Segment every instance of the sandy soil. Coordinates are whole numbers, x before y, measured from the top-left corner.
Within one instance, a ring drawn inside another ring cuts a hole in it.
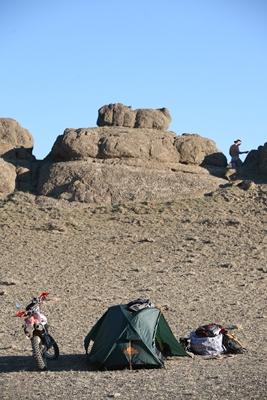
[[[1,305],[0,346],[0,383],[2,399],[35,399],[40,397],[48,399],[106,399],[110,398],[129,399],[265,399],[266,389],[266,272],[267,244],[266,239],[267,185],[262,185],[246,192],[236,187],[222,189],[198,199],[187,198],[171,203],[128,204],[109,207],[96,207],[19,193],[0,203],[1,254],[0,267],[0,301]],[[138,297],[146,297],[165,308],[165,316],[178,339],[201,324],[211,322],[239,324],[242,328],[236,333],[249,351],[245,354],[221,359],[207,360],[200,357],[167,360],[165,369],[157,370],[90,372],[87,368],[84,355],[83,340],[88,331],[108,306],[129,301]],[[60,345],[61,359],[49,363],[49,372],[35,372],[29,341],[23,335],[20,319],[14,318],[16,301],[26,304],[30,297],[43,290],[50,291],[50,301],[43,306],[51,327],[50,331]]]

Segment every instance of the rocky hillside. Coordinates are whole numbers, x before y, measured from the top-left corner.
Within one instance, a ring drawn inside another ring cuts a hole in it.
[[[109,204],[132,201],[172,201],[185,196],[198,197],[225,184],[225,176],[233,173],[227,169],[227,158],[218,149],[214,142],[197,134],[184,134],[179,136],[167,130],[171,119],[170,112],[166,108],[156,109],[139,109],[135,110],[120,103],[103,106],[99,109],[97,123],[99,127],[90,128],[66,129],[56,140],[48,156],[43,160],[37,161],[32,154],[33,140],[29,132],[12,119],[0,119],[0,193],[2,198],[11,193],[16,189],[39,195],[51,196],[55,198],[88,203]],[[267,164],[267,144],[249,152],[239,177],[263,182],[266,178]]]

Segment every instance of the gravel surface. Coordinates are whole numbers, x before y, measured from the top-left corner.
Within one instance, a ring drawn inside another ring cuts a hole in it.
[[[5,201],[0,201],[0,250],[0,301],[1,305],[0,346],[0,399],[35,399],[40,396],[49,399],[106,399],[110,398],[127,399],[264,399],[266,390],[266,330],[267,186],[261,185],[246,191],[234,186],[222,188],[206,196],[194,199],[188,197],[175,202],[114,205],[105,207],[59,201],[18,192]],[[237,335],[248,350],[245,354],[208,360],[200,356],[193,358],[175,358],[167,360],[164,369],[154,370],[93,372],[88,370],[83,347],[83,339],[91,327],[109,306],[127,302],[138,297],[147,297],[164,309],[164,315],[178,339],[202,324],[212,322],[240,325]],[[48,372],[39,372],[35,370],[29,341],[24,336],[20,320],[14,318],[16,300],[25,305],[31,297],[44,290],[50,291],[50,299],[42,307],[48,318],[51,332],[60,347],[61,356],[58,361],[50,361]]]

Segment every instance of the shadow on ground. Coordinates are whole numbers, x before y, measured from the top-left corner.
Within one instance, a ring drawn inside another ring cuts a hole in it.
[[[85,355],[81,354],[64,354],[59,356],[58,360],[48,360],[48,371],[89,371]],[[20,372],[25,371],[37,371],[34,360],[32,356],[0,356],[0,373]]]

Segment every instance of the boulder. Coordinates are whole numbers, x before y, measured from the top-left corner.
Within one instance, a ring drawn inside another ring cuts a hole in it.
[[[7,160],[12,159],[31,159],[32,157],[33,139],[31,135],[28,130],[22,127],[16,120],[9,118],[0,118],[0,156]]]
[[[131,108],[130,106],[126,106],[120,103],[111,104],[102,106],[98,111],[98,115],[97,124],[99,126],[117,126],[133,128],[135,125],[136,111]]]
[[[104,159],[115,158],[124,159],[133,158],[145,160],[155,160],[161,162],[179,162],[179,155],[174,144],[176,136],[169,132],[152,129],[139,129],[116,127],[103,127],[99,128],[76,129],[66,129],[63,135],[58,137],[47,159],[55,162],[65,161],[82,160],[90,158],[97,158]]]
[[[227,159],[223,154],[219,152],[214,141],[203,137],[197,134],[187,134],[187,133],[177,137],[175,141],[175,145],[180,156],[180,162],[187,164],[194,164],[199,165],[206,164],[225,167],[227,164]]]
[[[97,157],[99,150],[99,143],[101,135],[98,128],[90,128],[70,129],[68,128],[64,130],[63,135],[58,136],[53,146],[51,151],[45,159],[55,161],[57,162],[62,161],[68,161],[80,159],[85,159],[89,157],[93,158]]]
[[[167,108],[161,108],[159,109],[137,109],[136,112],[135,124],[134,127],[137,128],[144,128],[162,130],[167,130],[171,121],[171,117],[169,112]]]
[[[267,141],[264,145],[260,146],[259,146],[257,150],[253,150],[249,152],[243,164],[243,170],[245,173],[248,172],[252,173],[266,176],[267,172]]]
[[[243,169],[257,172],[259,169],[259,155],[258,150],[251,150],[246,157],[243,164]]]
[[[109,132],[101,137],[99,152],[100,158],[118,158],[122,159],[133,158],[146,160],[151,159],[161,162],[179,162],[179,155],[174,147],[175,135],[167,132],[163,132],[155,130],[143,129],[120,129],[120,131],[116,130],[115,132]]]
[[[16,182],[16,168],[11,164],[5,161],[1,158],[0,159],[0,198],[2,198],[11,193],[15,190]]]
[[[55,163],[49,162],[44,163],[40,170],[37,194],[43,195],[71,201],[76,201],[88,203],[117,204],[116,203],[135,201],[139,202],[144,201],[170,201],[185,196],[196,197],[208,192],[216,189],[223,180],[210,176],[207,170],[203,168],[195,166],[184,166],[186,170],[185,172],[180,169],[181,164],[176,163],[176,169],[162,163],[150,161],[143,161],[138,166],[137,164],[131,165],[136,159],[121,160],[115,159],[100,160],[102,159],[90,159],[79,161],[59,162]]]
[[[126,106],[120,103],[111,104],[102,106],[98,111],[97,126],[117,126],[131,128],[158,129],[156,130],[167,130],[171,121],[171,117],[169,112],[167,108],[153,109],[139,109],[133,110],[130,106]]]
[[[206,166],[210,166],[221,167],[225,168],[227,165],[227,159],[225,155],[221,152],[216,152],[205,156],[205,157],[201,165]]]
[[[259,156],[259,170],[260,174],[262,174],[266,176],[267,172],[267,141],[263,146],[259,146],[258,148]]]

